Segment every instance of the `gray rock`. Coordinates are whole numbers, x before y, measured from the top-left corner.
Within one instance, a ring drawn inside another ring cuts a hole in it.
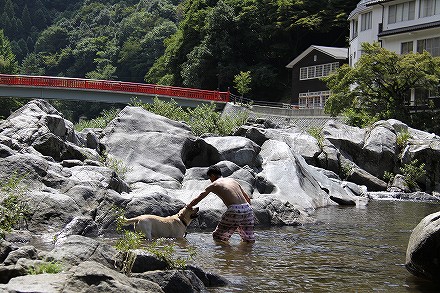
[[[166,271],[156,271],[148,272],[141,274],[133,274],[132,277],[140,278],[151,281],[158,284],[162,289],[166,293],[184,293],[199,292],[206,291],[205,287],[203,283],[192,271],[188,270],[170,270]]]
[[[15,265],[0,265],[0,284],[6,284],[12,279],[17,277],[26,275],[27,274],[26,270],[22,266],[13,264]]]
[[[134,259],[133,265],[131,271],[133,273],[143,273],[148,271],[163,270],[167,269],[168,265],[168,263],[167,262],[148,252],[144,250],[135,250],[131,252],[135,254]]]
[[[78,265],[87,261],[93,261],[98,262],[112,269],[121,264],[121,256],[116,249],[109,245],[90,238],[78,235],[72,235],[58,239],[56,240],[54,249],[47,253],[45,257],[45,261],[59,261],[67,268]]]
[[[46,232],[54,229],[58,230],[62,228],[72,220],[76,216],[81,216],[81,208],[68,196],[60,193],[38,192],[33,192],[29,197],[28,203],[29,209],[31,212],[31,218],[28,224],[30,230],[35,231]]]
[[[119,292],[124,292],[137,293],[144,292],[159,293],[164,291],[156,284],[146,280],[135,278],[131,278],[117,272],[106,267],[101,264],[91,261],[87,261],[76,266],[67,271],[56,274],[49,274],[29,275],[13,278],[4,287],[7,292],[39,292],[43,293],[56,292]]]
[[[164,117],[153,114],[141,108],[133,107],[125,107],[118,115],[106,128],[103,132],[103,137],[100,141],[106,145],[108,153],[118,159],[123,161],[129,168],[126,174],[126,181],[129,183],[141,182],[160,185],[165,187],[174,188],[179,188],[186,169],[182,157],[183,148],[186,142],[193,137],[189,129],[185,124],[173,121]]]
[[[221,160],[229,161],[234,163],[237,165],[242,167],[246,165],[257,168],[257,167],[261,166],[261,158],[259,157],[260,147],[255,143],[249,139],[242,137],[206,137],[205,141],[217,149],[220,155]]]
[[[415,227],[411,234],[407,248],[405,266],[410,272],[416,276],[434,281],[438,281],[440,276],[440,212],[438,212],[427,216]]]
[[[79,216],[81,217],[76,217],[69,223],[57,234],[56,238],[58,239],[72,235],[93,236],[98,236],[98,228],[96,223],[92,218],[83,216]]]
[[[390,186],[391,187],[388,187],[387,191],[396,192],[411,192],[411,190],[409,189],[407,184],[403,175],[399,174],[396,174],[394,177],[393,181]]]
[[[385,171],[391,171],[393,170],[397,160],[396,153],[397,148],[396,141],[397,137],[393,127],[387,121],[380,121],[371,126],[370,130],[366,133],[365,143],[364,144],[362,153],[364,157],[361,163],[355,159],[356,163],[369,173],[377,177],[381,178]]]
[[[36,259],[38,253],[37,252],[36,248],[33,246],[25,246],[21,247],[16,250],[10,252],[6,258],[3,263],[6,265],[11,265],[16,264],[19,259],[21,258]]]
[[[52,106],[46,100],[33,100],[13,113],[5,120],[0,123],[0,134],[11,138],[23,143],[30,145],[38,138],[47,134],[51,134],[58,137],[62,140],[76,144],[78,141],[72,123],[62,118],[62,115]]]

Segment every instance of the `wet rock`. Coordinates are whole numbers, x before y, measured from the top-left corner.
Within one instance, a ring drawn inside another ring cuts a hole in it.
[[[132,277],[140,278],[151,281],[158,284],[165,293],[182,293],[201,292],[206,290],[203,283],[192,271],[188,270],[170,270],[166,271],[156,271],[148,272],[141,274],[133,274]]]
[[[37,250],[34,246],[30,246],[28,245],[19,248],[16,250],[10,252],[4,261],[3,264],[7,265],[11,265],[16,264],[19,259],[21,258],[36,259],[38,254]]]
[[[133,265],[131,271],[133,273],[143,273],[148,271],[163,270],[167,269],[168,265],[168,263],[167,262],[148,252],[144,250],[134,250],[130,252],[134,254],[134,260]]]
[[[25,269],[22,266],[13,264],[15,265],[0,265],[0,284],[6,284],[12,279],[17,277],[26,275],[27,273]],[[0,293],[1,291],[1,286],[0,288]]]
[[[73,235],[61,238],[56,241],[54,249],[48,252],[45,257],[45,261],[59,261],[68,268],[79,264],[86,261],[94,261],[102,264],[109,268],[114,269],[116,266],[121,264],[121,255],[119,255],[116,249],[109,245],[90,238],[78,235]]]
[[[205,141],[217,149],[220,155],[221,160],[230,161],[241,167],[247,165],[251,167],[259,167],[261,164],[261,158],[259,155],[260,147],[252,141],[246,138],[242,137],[206,137]]]
[[[440,212],[438,212],[427,216],[415,227],[411,234],[407,248],[405,266],[410,272],[416,276],[438,282],[440,275]]]
[[[170,188],[180,188],[180,183],[183,178],[186,167],[185,166],[181,154],[186,141],[193,137],[187,125],[166,118],[149,112],[137,107],[125,107],[118,115],[104,130],[101,142],[106,145],[108,153],[116,158],[123,161],[125,165],[129,167],[126,174],[126,179],[127,183],[144,182]]]
[[[80,216],[81,217],[76,217],[69,223],[57,234],[56,238],[59,239],[72,235],[78,235],[95,237],[98,236],[98,228],[96,222],[92,219],[93,218]]]
[[[117,272],[99,263],[91,261],[87,261],[73,267],[69,270],[58,274],[50,274],[28,275],[14,278],[10,280],[8,284],[1,286],[8,292],[111,292],[120,292],[139,293],[144,292],[159,293],[164,291],[156,284],[146,280],[135,278],[131,278]]]

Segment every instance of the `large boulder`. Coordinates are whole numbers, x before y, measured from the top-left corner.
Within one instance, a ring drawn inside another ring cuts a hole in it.
[[[56,160],[62,158],[84,158],[75,146],[79,142],[74,130],[73,125],[70,121],[64,119],[58,111],[45,100],[33,100],[12,114],[5,120],[0,122],[0,135],[5,136],[24,144],[29,145],[33,145],[45,155],[51,156]]]
[[[114,269],[116,265],[121,265],[123,259],[116,249],[109,245],[85,236],[75,235],[72,235],[60,238],[56,240],[54,249],[46,253],[45,258],[46,261],[56,261],[62,263],[67,268],[78,265],[86,261],[93,261],[98,262],[111,269]]]
[[[149,112],[139,107],[125,107],[118,115],[104,130],[101,141],[106,147],[109,154],[120,160],[128,167],[125,180],[129,183],[141,182],[158,185],[171,188],[179,188],[185,172],[186,168],[182,158],[183,148],[185,144],[192,136],[190,130],[187,125]]]
[[[397,149],[396,140],[397,137],[394,129],[391,124],[385,121],[379,121],[372,126],[366,134],[365,142],[363,148],[363,157],[360,162],[355,156],[355,162],[363,168],[364,170],[378,178],[382,178],[385,171],[393,171],[395,165],[397,160],[396,153]]]
[[[440,275],[440,212],[438,212],[427,216],[415,227],[411,234],[407,248],[405,265],[408,270],[409,271],[416,276],[438,282]]]
[[[259,157],[260,147],[255,143],[249,139],[242,137],[230,136],[228,137],[209,137],[205,138],[205,141],[217,149],[220,155],[221,160],[230,161],[241,167],[248,165],[248,166],[258,168],[261,164],[261,158]]]
[[[10,280],[8,284],[0,286],[7,292],[107,292],[125,292],[136,293],[145,292],[158,293],[163,292],[159,285],[147,280],[136,278],[131,278],[125,275],[119,273],[99,263],[92,261],[87,261],[73,267],[69,270],[58,274],[50,274],[28,275],[14,278]]]

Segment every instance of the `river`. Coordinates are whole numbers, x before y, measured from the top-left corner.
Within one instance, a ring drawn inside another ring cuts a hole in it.
[[[227,278],[231,283],[229,287],[212,289],[208,292],[440,292],[440,287],[417,279],[410,274],[404,267],[407,244],[412,230],[426,215],[440,210],[440,204],[402,201],[372,201],[364,208],[334,206],[320,209],[315,212],[316,223],[297,227],[272,227],[256,229],[257,242],[253,245],[241,243],[238,236],[234,235],[228,245],[220,245],[213,242],[210,232],[189,231],[186,242],[180,244],[182,249],[179,253],[185,252],[187,247],[192,247],[196,252],[194,262],[205,270],[219,274]]]

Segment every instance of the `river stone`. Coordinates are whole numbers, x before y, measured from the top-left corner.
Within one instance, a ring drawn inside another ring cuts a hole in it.
[[[205,141],[217,149],[220,155],[221,160],[230,161],[241,167],[247,165],[251,167],[257,167],[261,166],[261,159],[259,155],[260,147],[255,143],[249,139],[242,137],[235,137],[229,136],[227,137],[206,137]]]
[[[364,141],[366,130],[355,127],[349,126],[341,122],[332,120],[327,123],[324,127],[322,131],[323,136],[335,146],[339,150],[342,152],[345,152],[351,155],[355,155],[360,153],[364,144]]]
[[[372,125],[370,130],[366,134],[365,142],[363,148],[363,157],[361,162],[356,159],[355,162],[363,169],[376,177],[382,178],[385,171],[393,171],[394,166],[397,159],[395,155],[397,150],[396,139],[397,137],[393,127],[387,121],[379,121]]]
[[[410,272],[416,276],[424,278],[438,282],[440,278],[440,211],[427,216],[415,227],[411,234],[407,248],[405,266]]]
[[[168,263],[164,260],[159,258],[151,253],[148,252],[144,250],[136,249],[138,250],[133,250],[129,252],[134,254],[134,260],[131,271],[133,273],[143,273],[148,271],[163,270],[167,269],[168,265]]]
[[[169,270],[165,271],[155,271],[147,272],[140,274],[133,274],[132,276],[136,278],[140,278],[151,281],[158,284],[162,289],[166,293],[182,293],[201,292],[205,292],[206,289],[203,283],[196,275],[193,271],[189,270]]]
[[[26,245],[28,246],[23,246],[19,248],[16,250],[10,252],[6,258],[3,263],[6,265],[9,265],[16,264],[19,259],[21,258],[36,259],[38,254],[37,250],[34,246]]]
[[[121,264],[122,255],[120,255],[116,249],[109,245],[98,241],[91,238],[78,235],[72,235],[70,236],[64,237],[57,240],[53,249],[46,254],[45,259],[47,261],[58,261],[67,267],[75,266],[86,261],[93,261],[98,262],[112,269],[117,265]]]
[[[78,140],[74,131],[73,123],[62,118],[62,114],[59,112],[45,100],[32,100],[9,116],[6,120],[0,122],[0,135],[4,135],[23,143],[30,145],[38,138],[47,134],[51,134],[59,138],[63,141],[71,142],[77,144]]]
[[[4,263],[3,262],[11,251],[13,250],[13,244],[8,241],[6,241],[1,238],[0,239],[0,263]]]
[[[82,216],[78,216],[80,217],[76,217],[69,223],[58,233],[56,237],[58,239],[72,235],[93,236],[98,236],[98,230],[96,222],[92,219],[93,218]]]
[[[146,280],[135,278],[131,278],[106,267],[96,262],[90,261],[81,263],[77,266],[73,267],[68,271],[56,274],[49,274],[29,275],[18,277],[11,279],[7,285],[2,286],[8,292],[39,292],[43,293],[56,292],[109,292],[113,292],[117,293],[121,292],[138,293],[144,292],[159,293],[164,291],[156,284]]]
[[[46,232],[55,229],[61,229],[67,224],[76,216],[81,216],[81,209],[73,200],[73,199],[66,195],[58,193],[52,193],[40,191],[37,191],[30,194],[28,202],[29,209],[31,212],[31,220],[28,222],[29,230],[34,231]]]
[[[0,265],[0,284],[6,284],[12,279],[17,277],[26,275],[27,274],[26,270],[22,266],[13,264],[15,265]],[[2,292],[1,287],[0,288],[0,292]]]
[[[171,188],[179,188],[186,169],[182,157],[183,147],[189,138],[193,137],[187,125],[149,112],[139,107],[125,107],[118,115],[104,130],[101,141],[106,147],[109,154],[122,161],[128,167],[126,175],[126,182],[130,184],[137,182],[143,182]]]

